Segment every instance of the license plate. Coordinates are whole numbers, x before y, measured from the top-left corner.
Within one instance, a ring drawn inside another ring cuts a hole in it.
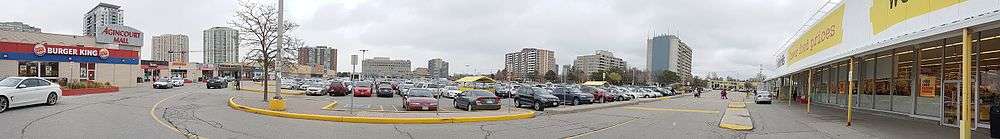
[[[488,100],[484,102],[487,103],[491,103],[491,104],[495,102],[492,100]]]
[[[554,102],[554,103],[551,104],[553,105],[558,105],[558,102]]]
[[[426,106],[422,106],[421,109],[423,110],[427,110],[430,109]]]

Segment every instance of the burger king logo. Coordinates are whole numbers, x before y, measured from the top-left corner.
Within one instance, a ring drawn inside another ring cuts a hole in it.
[[[98,55],[101,59],[107,59],[110,55],[110,53],[108,49],[104,48],[103,48],[99,50]]]
[[[44,45],[40,44],[36,44],[33,49],[35,55],[38,56],[43,56],[46,52],[46,47]]]

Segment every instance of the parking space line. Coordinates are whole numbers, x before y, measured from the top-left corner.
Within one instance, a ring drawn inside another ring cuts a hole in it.
[[[679,109],[661,108],[656,108],[638,107],[624,107],[622,108],[630,109],[641,110],[660,111],[667,111],[684,112],[688,112],[701,113],[716,114],[720,112],[718,111],[703,110],[687,109]]]
[[[338,102],[337,101],[333,101],[333,102],[327,105],[320,109],[327,110],[333,110]]]
[[[380,110],[378,111],[385,111],[384,107],[381,105],[379,105]]]
[[[390,107],[394,109],[394,111],[398,111],[397,112],[400,110],[396,107],[394,106]]]

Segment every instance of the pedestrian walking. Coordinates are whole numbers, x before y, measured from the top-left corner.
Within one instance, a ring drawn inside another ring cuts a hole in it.
[[[720,94],[722,100],[723,99],[728,99],[727,96],[727,90],[729,89],[723,89]]]
[[[701,88],[700,90],[699,88],[694,95],[694,97],[699,98],[700,98],[700,96],[702,92]]]

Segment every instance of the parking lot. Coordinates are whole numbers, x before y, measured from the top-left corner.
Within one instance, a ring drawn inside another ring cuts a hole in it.
[[[324,100],[331,101],[336,101],[336,106],[331,110],[342,111],[353,110],[377,112],[435,112],[433,111],[406,111],[403,107],[403,98],[395,94],[392,98],[386,97],[354,97],[350,96],[306,96],[310,99]],[[452,98],[441,97],[437,99],[438,101],[438,108],[437,112],[467,112],[469,111],[456,109]],[[509,98],[505,99],[501,99],[501,110],[504,110],[514,108],[513,100]],[[475,110],[472,112],[479,111],[495,111],[493,110]]]

